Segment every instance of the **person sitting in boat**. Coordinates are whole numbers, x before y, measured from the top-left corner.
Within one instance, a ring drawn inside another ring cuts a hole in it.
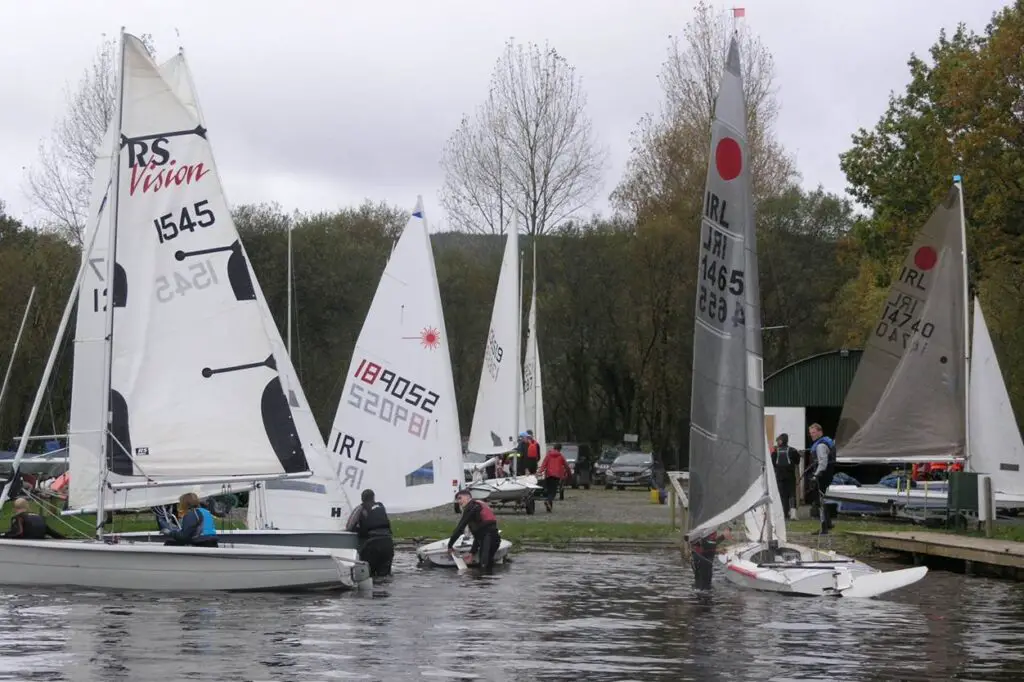
[[[562,453],[562,443],[556,443],[546,455],[537,473],[538,478],[542,479],[545,492],[545,507],[548,512],[552,512],[554,500],[558,492],[560,484],[571,476],[571,470],[567,461]]]
[[[361,492],[361,504],[353,510],[346,524],[346,531],[358,533],[360,541],[359,557],[369,565],[371,577],[390,577],[394,553],[394,546],[389,517],[383,504],[375,501],[375,492],[369,488]]]
[[[480,500],[474,500],[469,490],[464,489],[457,492],[456,499],[462,510],[462,515],[448,542],[448,553],[454,553],[454,546],[467,528],[472,532],[473,542],[470,552],[464,559],[468,562],[476,555],[479,566],[486,572],[492,572],[495,558],[500,542],[496,516],[490,506]]]
[[[178,505],[179,523],[179,528],[175,529],[165,526],[161,528],[161,533],[168,537],[164,545],[188,545],[202,547],[217,547],[218,543],[213,515],[205,508],[201,506],[199,498],[195,493],[189,492],[180,496]]]
[[[29,502],[26,498],[21,497],[16,499],[13,504],[14,515],[11,520],[10,528],[2,537],[12,539],[19,539],[42,540],[48,536],[58,539],[65,539],[63,535],[51,529],[41,515],[31,512]]]

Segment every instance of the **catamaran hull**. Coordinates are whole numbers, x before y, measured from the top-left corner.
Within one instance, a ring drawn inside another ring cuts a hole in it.
[[[342,531],[299,531],[266,529],[262,530],[251,530],[240,529],[218,531],[218,538],[221,545],[249,545],[303,548],[317,548],[326,549],[348,569],[344,571],[343,580],[346,587],[353,589],[371,586],[371,578],[368,564],[360,560],[358,554],[358,536],[354,533]],[[159,533],[147,531],[120,533],[120,537],[134,542],[155,543],[163,544],[166,538]]]
[[[908,507],[930,509],[946,509],[948,505],[948,489],[932,490],[914,489],[897,491],[896,489],[885,486],[872,486],[834,485],[829,487],[826,497],[831,500],[875,505],[896,508]],[[994,492],[996,510],[1015,510],[1024,509],[1024,494]]]
[[[919,581],[927,574],[927,567],[919,567],[883,572],[859,561],[830,551],[823,551],[788,543],[781,545],[772,558],[766,545],[758,543],[751,543],[731,549],[719,557],[725,567],[727,580],[741,588],[803,596],[846,597],[865,598],[876,597]]]
[[[251,591],[344,590],[349,567],[326,550],[244,546],[209,548],[166,546],[153,543],[126,543],[110,544],[94,541],[52,540],[0,540],[0,582],[7,585],[38,587],[67,586],[100,590],[185,592],[200,591]]]
[[[455,567],[455,563],[452,557],[448,552],[448,539],[443,539],[417,547],[417,558],[421,564],[443,567]],[[497,564],[503,564],[512,547],[512,543],[507,540],[501,540],[494,559]],[[464,537],[453,547],[460,555],[468,553],[472,547],[472,539]],[[477,563],[475,559],[466,565],[473,566]]]

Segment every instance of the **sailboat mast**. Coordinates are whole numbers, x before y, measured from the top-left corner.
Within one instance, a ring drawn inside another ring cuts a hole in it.
[[[292,247],[292,226],[290,220],[287,225],[287,285],[286,289],[287,297],[287,312],[286,339],[287,353],[290,359],[292,356],[292,305],[293,293],[292,289],[293,277],[292,266],[293,268]]]
[[[515,366],[517,370],[517,393],[513,399],[515,416],[513,423],[519,430],[520,411],[520,397],[523,391],[522,370],[522,334],[521,330],[522,310],[522,267],[523,259],[522,254],[518,247],[518,221],[514,217],[509,238],[516,240],[516,251],[519,256],[517,277],[516,302],[516,311],[517,309],[515,332]],[[518,457],[513,457],[513,475],[517,477],[519,465]]]
[[[34,285],[30,293],[14,344],[11,355],[0,390],[0,408],[2,408],[16,356],[31,307],[36,289]]]
[[[961,251],[963,271],[963,307],[964,343],[964,379],[963,383],[964,401],[965,448],[965,462],[970,460],[971,448],[971,440],[969,398],[971,351],[970,315],[969,278],[966,227],[962,179],[959,174],[952,177],[959,193],[959,201],[961,240]]]
[[[118,71],[117,124],[113,138],[113,146],[112,157],[115,167],[112,189],[112,218],[105,264],[109,291],[106,309],[103,384],[100,396],[101,400],[103,420],[103,434],[100,440],[99,472],[97,490],[96,535],[102,537],[106,512],[104,502],[104,489],[106,485],[108,451],[110,447],[124,447],[119,443],[111,443],[110,433],[112,416],[110,406],[110,398],[112,379],[112,339],[114,331],[114,316],[116,248],[119,210],[121,166],[121,157],[120,150],[123,119],[124,88],[126,55],[126,44],[124,26],[120,32],[120,62]]]

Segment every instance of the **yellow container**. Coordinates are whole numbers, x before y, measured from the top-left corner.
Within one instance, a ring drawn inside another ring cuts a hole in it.
[[[655,504],[660,504],[660,499],[659,490],[653,487],[649,492],[650,501]]]

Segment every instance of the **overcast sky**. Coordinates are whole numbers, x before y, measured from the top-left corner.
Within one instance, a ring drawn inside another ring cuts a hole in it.
[[[644,113],[656,111],[661,97],[657,77],[671,33],[679,33],[692,16],[694,3],[681,0],[379,0],[375,2],[343,0],[220,0],[216,2],[25,0],[0,0],[0,195],[14,215],[31,222],[41,217],[24,192],[25,168],[35,162],[37,146],[64,111],[65,93],[88,67],[104,33],[114,36],[122,25],[132,34],[153,33],[160,62],[173,55],[180,43],[186,50],[228,197],[233,204],[270,200],[290,209],[318,210],[358,204],[365,198],[411,207],[417,194],[423,194],[431,224],[445,222],[436,196],[443,178],[438,163],[442,146],[461,118],[486,97],[490,72],[507,38],[552,43],[581,74],[597,136],[610,154],[604,185],[593,210],[607,211],[607,196],[621,176],[629,153],[629,134]],[[906,61],[912,51],[924,55],[944,27],[951,33],[959,21],[980,32],[1005,0],[736,0],[747,11],[745,20],[774,56],[781,111],[776,132],[795,158],[805,186],[842,192],[846,184],[837,161],[858,126],[872,126],[883,113],[890,91],[901,91],[908,80]],[[719,3],[724,15],[733,3]]]

